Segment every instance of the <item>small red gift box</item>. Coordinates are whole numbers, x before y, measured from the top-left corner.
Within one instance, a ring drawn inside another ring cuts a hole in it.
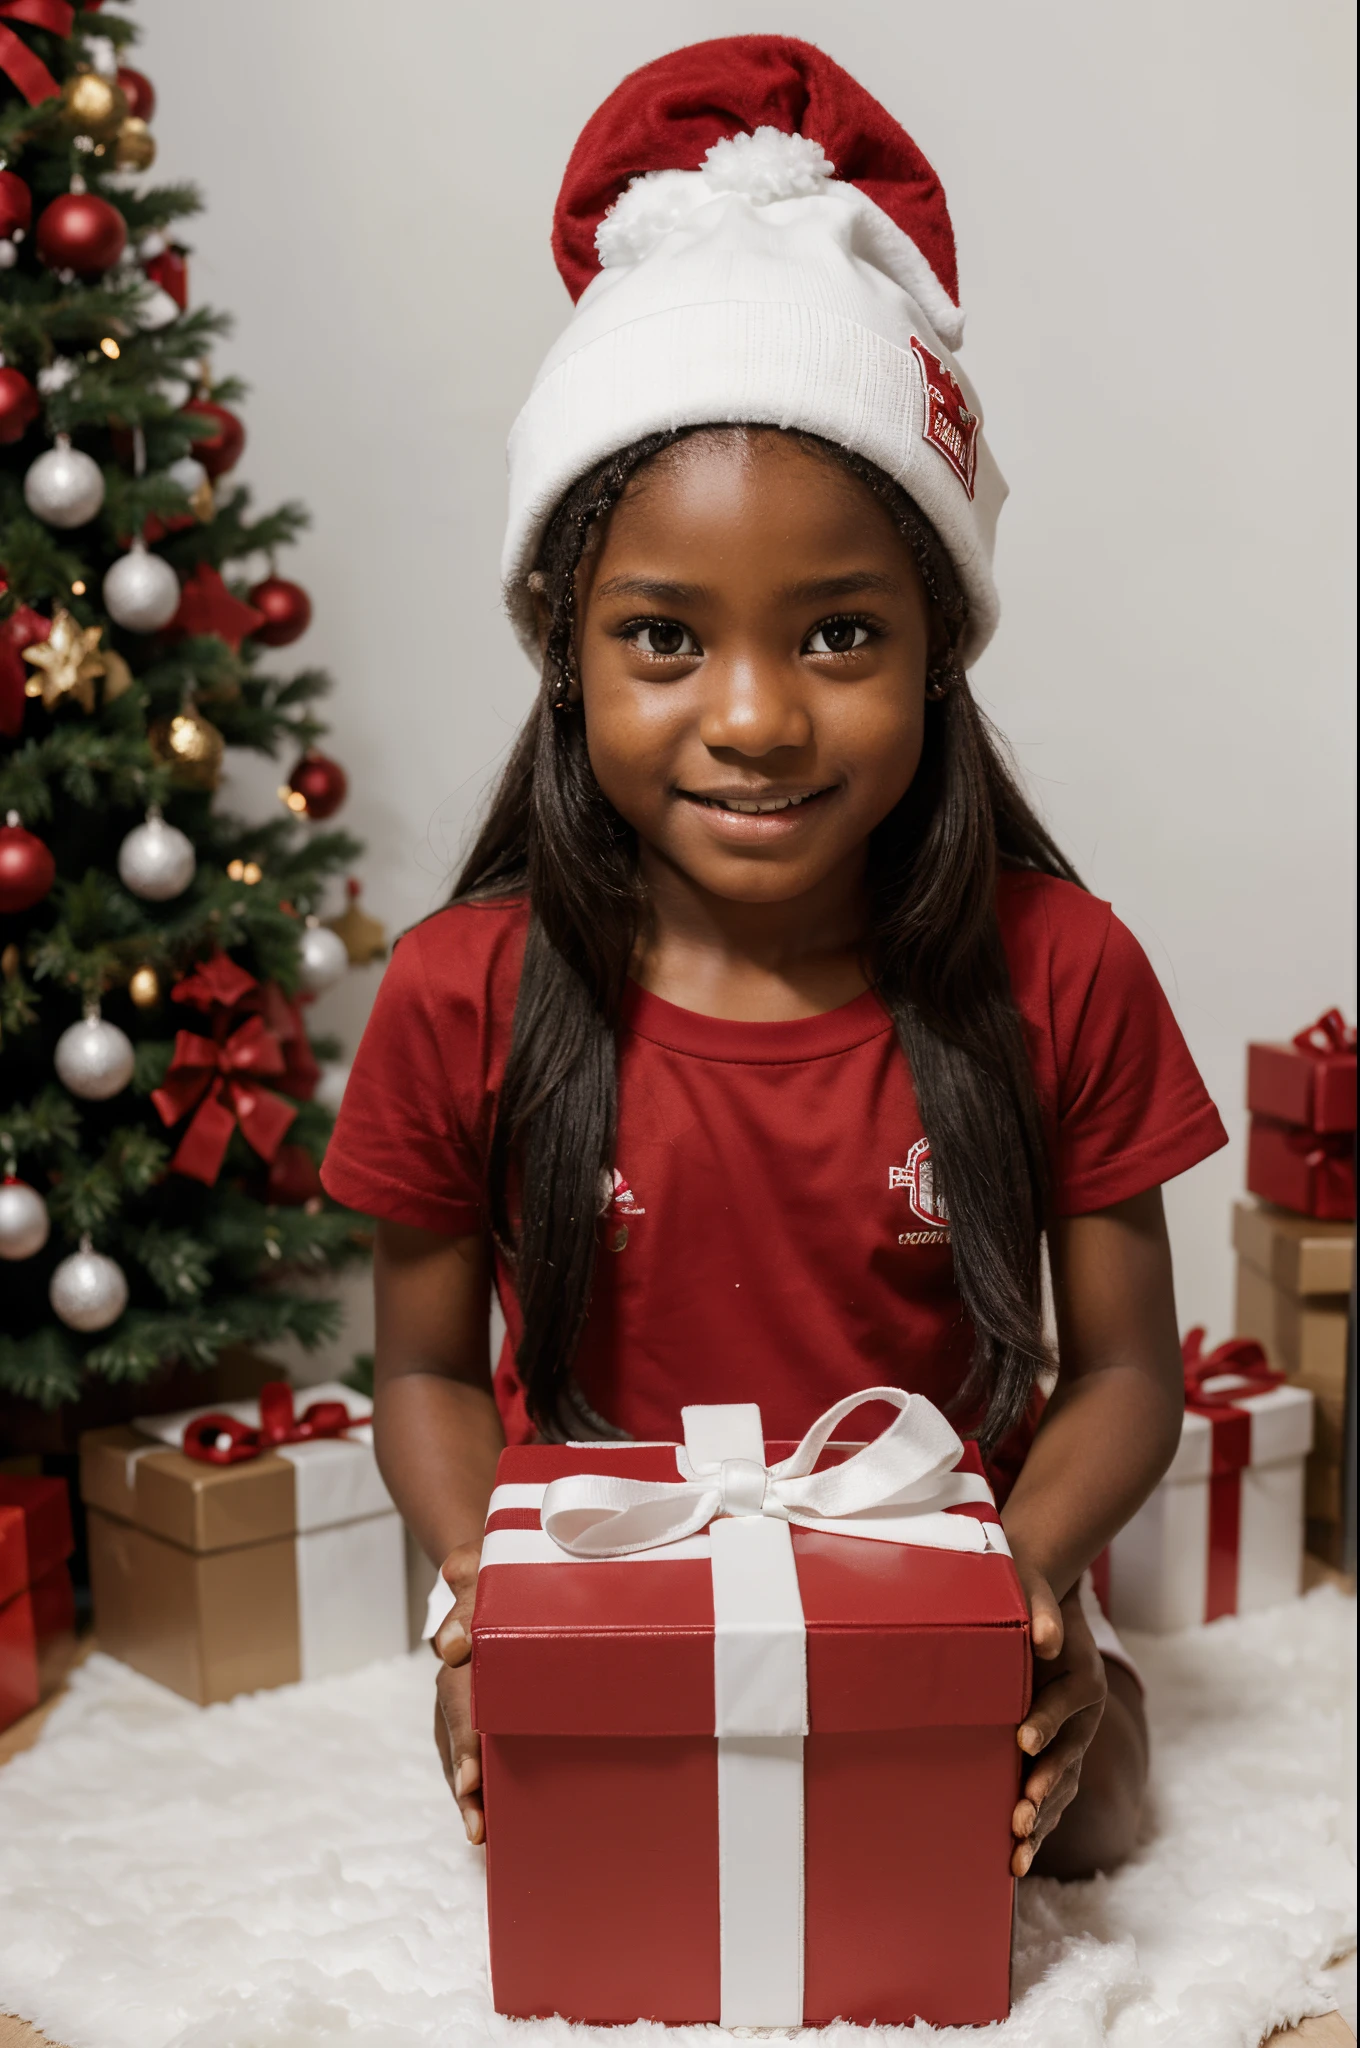
[[[1279,1207],[1323,1221],[1347,1221],[1356,1218],[1354,1140],[1349,1132],[1319,1133],[1254,1114],[1249,1129],[1246,1184],[1250,1192]]]
[[[0,1476],[0,1730],[11,1725],[38,1704],[54,1683],[60,1650],[74,1632],[74,1600],[66,1559],[74,1546],[66,1484],[58,1478]]]
[[[1321,1134],[1354,1133],[1357,1120],[1357,1065],[1355,1029],[1346,1025],[1339,1010],[1332,1009],[1287,1044],[1255,1043],[1248,1045],[1247,1106],[1252,1113]]]
[[[687,1408],[685,1446],[530,1446],[504,1452],[490,1509],[473,1623],[474,1722],[482,1734],[491,1973],[495,2008],[516,2017],[559,2015],[600,2026],[638,2020],[753,2026],[851,2022],[983,2024],[1006,2017],[1013,1894],[1010,1821],[1022,1764],[1014,1733],[1029,1704],[1028,1612],[978,1459],[923,1398],[879,1388],[830,1410],[800,1446],[764,1445],[756,1407]],[[833,1428],[865,1398],[898,1407],[894,1424],[867,1449],[829,1444]]]

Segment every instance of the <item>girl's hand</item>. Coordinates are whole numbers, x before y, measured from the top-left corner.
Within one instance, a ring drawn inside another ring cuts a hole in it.
[[[1083,1758],[1101,1721],[1107,1692],[1106,1671],[1074,1587],[1060,1604],[1046,1578],[1021,1568],[1021,1579],[1030,1605],[1032,1650],[1036,1661],[1034,1695],[1027,1718],[1016,1733],[1020,1749],[1037,1760],[1025,1781],[1011,1821],[1016,1842],[1010,1867],[1017,1878],[1026,1875],[1044,1838],[1051,1833],[1077,1792]]]
[[[476,1846],[484,1840],[485,1826],[481,1791],[480,1740],[470,1721],[470,1687],[471,1623],[481,1545],[469,1544],[451,1551],[440,1570],[455,1596],[455,1606],[432,1639],[441,1663],[436,1682],[435,1739],[446,1779],[460,1810],[469,1841]]]

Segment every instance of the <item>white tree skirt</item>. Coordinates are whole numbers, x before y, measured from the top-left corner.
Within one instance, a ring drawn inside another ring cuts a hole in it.
[[[485,1977],[482,1857],[467,1847],[434,1759],[431,1658],[425,1651],[339,1679],[262,1693],[202,1712],[101,1655],[79,1669],[37,1746],[0,1773],[0,2009],[31,2019],[69,2048],[481,2048],[481,2044],[693,2048],[727,2039],[715,2028],[589,2029],[502,2020],[490,2010]],[[990,2048],[1253,2048],[1274,2026],[1332,2006],[1318,1972],[1353,1944],[1353,1603],[1323,1588],[1291,1608],[1136,1647],[1149,1683],[1155,1754],[1147,1846],[1117,1878],[1068,1887],[1033,1879],[1021,1885],[1015,2011],[1007,2024],[988,2031],[836,2027],[795,2037],[837,2048],[873,2042],[987,2042]]]

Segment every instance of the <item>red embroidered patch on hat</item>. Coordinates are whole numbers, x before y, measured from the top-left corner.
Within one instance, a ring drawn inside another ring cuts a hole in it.
[[[973,496],[979,418],[967,406],[961,387],[949,369],[913,334],[911,346],[921,372],[925,402],[922,437],[941,453],[963,483],[970,500]]]

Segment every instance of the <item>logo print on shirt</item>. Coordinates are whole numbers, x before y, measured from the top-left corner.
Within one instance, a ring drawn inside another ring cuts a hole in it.
[[[950,1218],[942,1197],[936,1192],[934,1172],[928,1138],[922,1137],[911,1146],[904,1166],[888,1166],[889,1189],[905,1191],[912,1214],[929,1228],[925,1231],[902,1234],[898,1241],[903,1244],[944,1242]]]

